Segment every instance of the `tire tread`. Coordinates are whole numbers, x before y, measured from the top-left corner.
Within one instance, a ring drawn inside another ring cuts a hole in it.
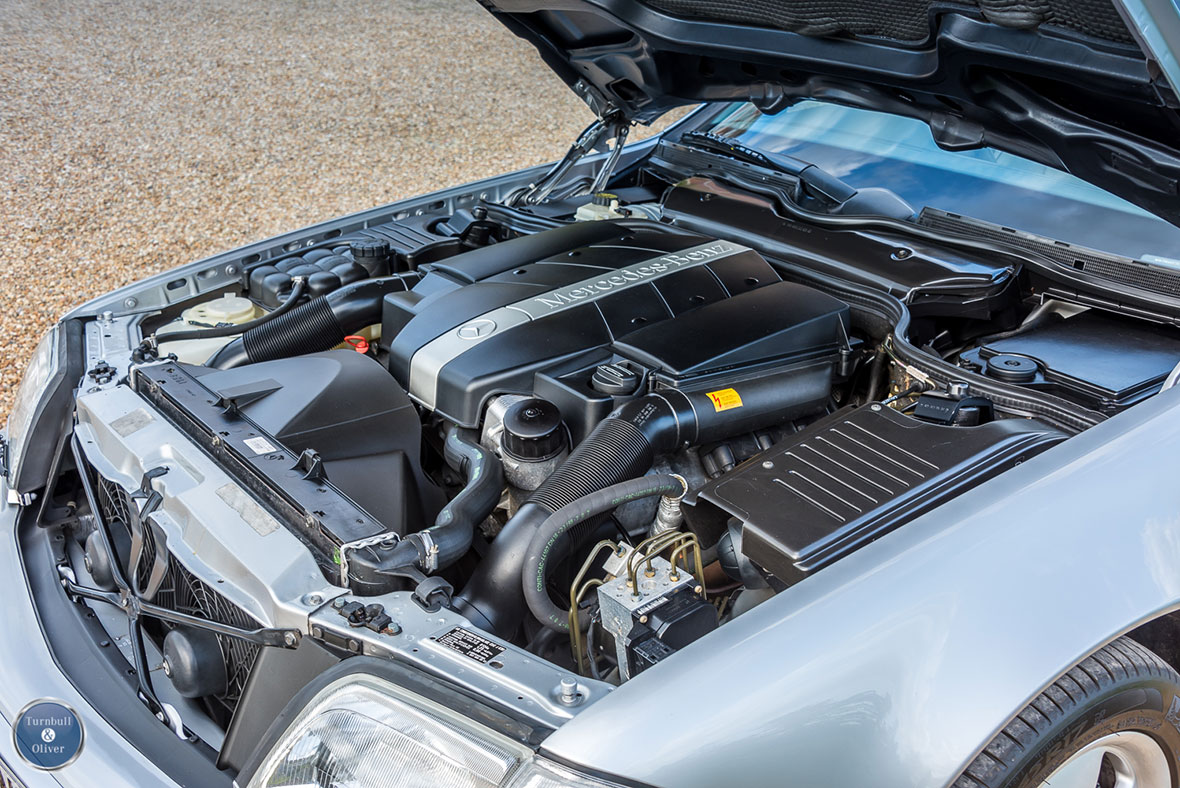
[[[1001,730],[976,757],[950,788],[995,788],[1001,784],[1025,752],[1056,723],[1113,685],[1122,681],[1143,677],[1160,677],[1180,685],[1180,674],[1167,663],[1144,646],[1127,637],[1120,637],[1093,653],[1063,675],[1036,697]]]

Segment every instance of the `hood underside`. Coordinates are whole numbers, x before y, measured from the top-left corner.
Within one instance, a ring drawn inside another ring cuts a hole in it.
[[[928,0],[824,0],[480,0],[501,22],[536,46],[545,60],[598,114],[648,122],[674,107],[709,101],[750,101],[766,112],[776,112],[801,99],[812,98],[919,118],[928,124],[937,143],[948,149],[998,148],[1069,172],[1180,225],[1180,126],[1176,96],[1166,75],[1175,60],[1156,43],[1154,55],[1148,43],[1157,31],[1136,12],[1151,0],[979,0],[969,3],[933,3]]]

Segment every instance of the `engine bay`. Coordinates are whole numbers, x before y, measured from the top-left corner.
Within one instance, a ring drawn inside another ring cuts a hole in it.
[[[249,724],[248,699],[276,692],[273,679],[361,653],[408,661],[438,674],[463,674],[470,687],[551,726],[602,694],[687,648],[707,648],[707,634],[892,530],[1160,390],[1180,354],[1176,329],[1083,299],[1005,256],[905,239],[872,230],[811,226],[781,214],[770,199],[706,178],[691,178],[655,193],[650,184],[531,212],[488,203],[448,212],[397,218],[244,265],[238,285],[164,308],[141,323],[127,376],[112,375],[78,397],[74,487],[84,487],[93,510],[66,557],[83,585],[114,594],[122,582],[164,613],[146,629],[177,694],[200,707],[226,735],[222,759],[231,766],[245,758],[233,732]],[[313,648],[324,658],[295,670],[274,652]]]

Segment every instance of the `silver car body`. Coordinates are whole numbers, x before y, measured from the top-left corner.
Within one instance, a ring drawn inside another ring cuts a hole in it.
[[[728,785],[856,786],[930,788],[948,785],[993,736],[1035,695],[1088,653],[1146,621],[1180,607],[1180,494],[1172,448],[1180,443],[1180,393],[1173,388],[964,494],[785,591],[624,685],[578,714],[543,742],[542,751],[553,758],[607,775],[667,788]],[[77,709],[87,725],[87,744],[74,767],[54,774],[21,770],[25,785],[168,785],[168,778],[103,719],[61,671],[44,641],[19,555],[16,534],[18,513],[0,478],[0,593],[5,601],[5,637],[0,637],[0,717],[6,725],[34,697],[57,697]],[[435,193],[367,212],[375,216],[528,180],[528,172]],[[76,316],[123,310],[126,288],[74,311]],[[179,271],[195,273],[239,259],[247,248],[186,266]],[[9,737],[0,736],[0,759],[14,768],[18,763]],[[160,291],[176,271],[148,280]]]

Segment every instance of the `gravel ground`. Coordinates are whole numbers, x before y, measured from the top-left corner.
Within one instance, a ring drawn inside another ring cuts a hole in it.
[[[545,68],[533,48],[510,34],[472,0],[399,0],[383,3],[309,0],[242,4],[231,0],[197,2],[0,0],[0,242],[0,289],[7,301],[0,313],[0,426],[27,359],[41,333],[67,309],[94,296],[173,266],[334,216],[556,158],[592,116],[571,91]]]

